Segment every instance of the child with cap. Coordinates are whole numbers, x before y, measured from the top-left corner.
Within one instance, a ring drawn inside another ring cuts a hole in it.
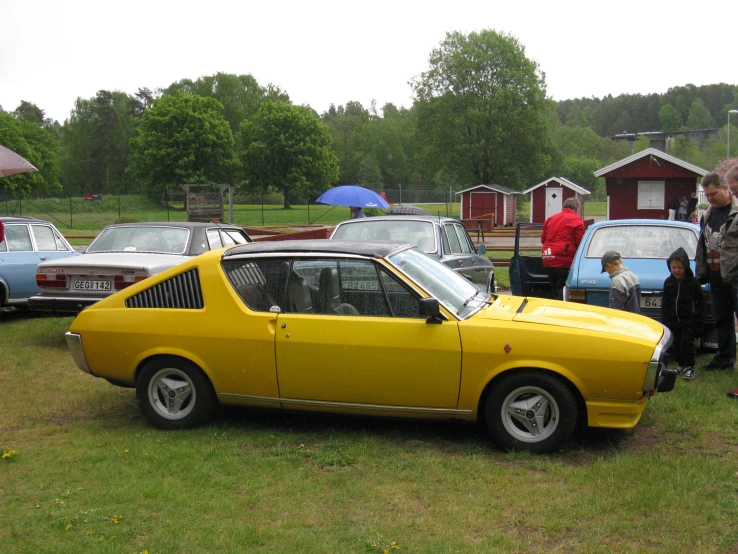
[[[618,309],[636,313],[640,313],[641,286],[638,277],[622,264],[622,260],[620,254],[614,251],[608,251],[601,258],[602,273],[607,272],[611,280],[611,284],[609,296],[609,308]]]
[[[695,277],[691,269],[688,255],[684,248],[680,247],[668,258],[667,262],[671,275],[665,280],[661,308],[661,322],[670,329],[674,337],[672,348],[676,354],[677,364],[676,368],[685,380],[691,380],[694,376],[695,355],[694,336],[700,336],[704,325],[705,307],[705,302],[699,282]]]

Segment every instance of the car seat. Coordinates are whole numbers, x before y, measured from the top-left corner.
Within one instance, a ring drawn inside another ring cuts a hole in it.
[[[314,313],[310,291],[310,288],[305,278],[293,273],[291,276],[287,291],[288,309],[289,313]]]
[[[237,291],[249,308],[256,311],[271,311],[271,308],[277,305],[277,304],[263,285],[257,284],[244,284],[235,286]]]
[[[354,306],[350,304],[341,302],[340,293],[340,284],[338,272],[336,268],[325,268],[321,270],[319,281],[319,312],[324,314],[353,315],[360,315]]]

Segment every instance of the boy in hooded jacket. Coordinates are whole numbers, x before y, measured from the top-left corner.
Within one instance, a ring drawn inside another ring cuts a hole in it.
[[[705,314],[705,302],[699,281],[695,277],[690,267],[689,258],[684,248],[680,247],[668,258],[667,262],[671,275],[665,280],[664,285],[661,309],[661,322],[669,328],[673,335],[672,349],[676,355],[677,363],[676,368],[685,380],[691,380],[694,376],[695,355],[694,338],[701,335],[703,330]]]

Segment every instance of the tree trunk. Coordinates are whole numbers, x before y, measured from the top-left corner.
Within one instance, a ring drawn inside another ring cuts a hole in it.
[[[287,210],[291,209],[290,202],[290,197],[291,187],[287,186],[285,186],[283,190],[284,200],[284,204],[283,209]]]

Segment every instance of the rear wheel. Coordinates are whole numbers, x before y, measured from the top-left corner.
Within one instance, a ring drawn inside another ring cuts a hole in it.
[[[496,443],[509,450],[523,450],[535,453],[549,452],[559,448],[571,435],[577,422],[577,404],[574,395],[565,384],[556,377],[539,371],[530,370],[506,376],[498,383],[494,384],[485,404],[485,417],[490,434]]]
[[[200,369],[189,361],[174,357],[164,357],[152,360],[143,367],[137,381],[136,391],[137,401],[144,417],[155,427],[163,429],[184,429],[193,427],[205,421],[212,412],[217,401],[211,383]]]

